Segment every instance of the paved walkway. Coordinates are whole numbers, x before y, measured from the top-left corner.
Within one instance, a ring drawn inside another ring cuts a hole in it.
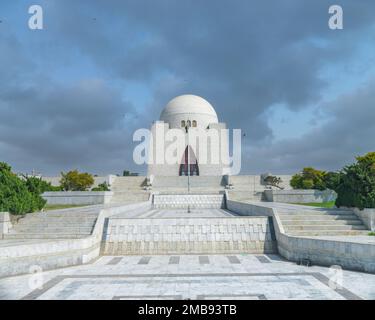
[[[27,275],[0,279],[0,299],[159,299],[316,299],[375,299],[375,275],[349,271],[342,271],[342,287],[335,287],[335,280],[330,283],[330,279],[340,279],[340,272],[336,273],[331,269],[322,267],[303,267],[284,260],[277,255],[262,255],[241,254],[229,256],[217,255],[149,256],[104,256],[92,264],[55,270],[39,274]]]

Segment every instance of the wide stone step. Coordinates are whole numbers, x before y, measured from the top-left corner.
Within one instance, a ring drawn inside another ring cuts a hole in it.
[[[282,221],[287,220],[303,221],[304,220],[358,220],[357,216],[353,214],[340,215],[320,214],[316,214],[314,215],[310,214],[304,215],[306,214],[292,215],[287,215],[279,214],[279,216]]]
[[[294,220],[282,220],[282,224],[285,226],[302,225],[363,225],[362,221],[358,220],[300,220],[302,221]]]
[[[22,218],[23,219],[45,218],[56,218],[54,219],[63,218],[80,219],[89,218],[93,218],[97,217],[100,213],[58,213],[50,214],[42,213],[39,213],[35,214],[29,214]]]
[[[305,219],[310,220],[317,219],[338,220],[356,220],[359,218],[354,214],[341,214],[337,215],[331,214],[325,214],[320,213],[314,214],[306,214],[300,213],[298,214],[279,214],[280,219],[283,220],[298,220]]]
[[[49,234],[35,233],[16,233],[14,234],[8,234],[4,235],[4,239],[12,240],[13,239],[74,239],[85,238],[91,235],[89,234],[70,234],[58,233],[60,234],[53,233]]]
[[[20,227],[15,227],[13,230],[18,233],[22,232],[25,233],[50,233],[54,232],[71,233],[91,233],[93,226],[86,226],[88,227],[82,226],[77,227],[67,226],[68,227],[60,226],[50,226],[46,227],[40,226],[41,227],[29,226],[22,226]]]
[[[86,228],[92,228],[96,225],[91,223],[92,224],[80,224],[62,225],[58,224],[38,225],[28,225],[30,224],[15,225],[12,230],[27,230],[25,229],[32,230],[37,230],[52,229],[50,228],[57,229],[63,229]]]
[[[78,226],[87,227],[95,225],[96,221],[97,220],[89,221],[60,221],[62,222],[56,221],[52,221],[48,220],[46,221],[36,221],[28,222],[24,221],[13,225],[14,228],[23,227],[25,226],[30,227],[48,227],[52,226],[71,227],[76,227]]]
[[[367,228],[362,225],[291,225],[284,228],[288,231],[314,231],[318,231],[323,230],[321,231],[330,230],[334,231],[337,230],[367,230],[365,229]]]
[[[301,231],[285,232],[289,235],[296,236],[347,236],[354,235],[352,236],[359,235],[368,235],[369,231],[355,230],[326,230],[322,231]]]
[[[295,209],[287,210],[283,208],[284,209],[278,209],[278,213],[281,215],[321,215],[354,215],[353,211],[347,210],[319,210],[299,209]]]
[[[84,216],[80,217],[74,216],[46,216],[30,217],[26,217],[19,220],[19,222],[24,221],[32,222],[33,221],[70,221],[79,222],[90,221],[94,221],[97,219],[98,215],[92,216]]]

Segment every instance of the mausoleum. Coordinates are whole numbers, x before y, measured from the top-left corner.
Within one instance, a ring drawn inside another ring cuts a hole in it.
[[[222,176],[229,164],[229,158],[228,137],[225,123],[219,122],[217,114],[213,106],[206,100],[198,96],[189,94],[176,97],[169,102],[162,111],[160,117],[159,121],[154,122],[151,129],[152,135],[150,142],[148,172],[148,177],[167,176]],[[168,149],[173,149],[173,154],[169,154]],[[175,139],[171,139],[174,135]],[[165,158],[169,155],[169,159]]]

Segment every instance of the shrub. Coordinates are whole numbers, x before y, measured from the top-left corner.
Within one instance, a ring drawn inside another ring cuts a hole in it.
[[[375,208],[375,151],[362,156],[356,158],[357,162],[351,165],[344,167],[340,173],[337,185],[334,189],[338,195],[336,202],[336,206],[341,207],[339,206],[356,207],[361,209],[368,208]]]
[[[110,191],[109,185],[105,182],[103,183],[98,185],[98,187],[92,188],[91,192],[92,191]]]
[[[302,179],[301,182],[302,183],[301,186],[302,186],[301,189],[314,189],[314,181],[311,179]]]
[[[324,190],[328,187],[326,187],[325,178],[326,173],[323,171],[318,170],[311,167],[305,167],[302,172],[293,176],[290,182],[290,185],[295,189],[311,189]]]
[[[5,163],[0,163],[0,211],[6,211],[15,214],[23,214],[38,211],[42,209],[46,202],[40,195],[39,190],[36,186],[35,181],[29,183],[19,177],[11,171],[11,167]]]
[[[41,194],[54,188],[51,184],[51,183],[45,181],[40,178],[36,177],[29,177],[25,176],[26,181],[26,185],[29,191],[33,193]]]
[[[45,191],[54,192],[63,191],[63,188],[60,186],[62,185],[56,186],[51,185],[48,190]]]
[[[70,171],[66,173],[62,172],[61,175],[62,177],[60,181],[61,188],[65,191],[87,191],[94,183],[94,179],[92,175],[87,173],[79,173],[78,170],[73,170],[75,171]]]
[[[126,170],[123,171],[123,176],[130,176],[130,171]]]

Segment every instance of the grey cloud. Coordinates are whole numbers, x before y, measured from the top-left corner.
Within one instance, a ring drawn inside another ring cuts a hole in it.
[[[336,100],[321,106],[322,108],[330,111],[332,119],[325,124],[302,136],[276,143],[270,143],[261,147],[252,149],[244,163],[251,164],[255,170],[262,170],[272,169],[278,172],[282,172],[291,173],[306,166],[314,166],[326,170],[338,170],[350,163],[354,162],[354,157],[375,150],[375,127],[374,125],[375,113],[374,103],[375,99],[375,78],[370,83],[359,89],[353,92],[342,95]]]
[[[217,109],[220,119],[233,128],[242,128],[246,133],[244,149],[253,149],[256,156],[245,162],[244,171],[261,171],[263,166],[280,171],[295,170],[306,162],[325,167],[334,167],[337,156],[346,161],[355,150],[354,141],[363,140],[360,131],[354,132],[342,143],[345,119],[340,114],[344,110],[339,102],[329,127],[323,127],[329,134],[328,139],[319,131],[291,140],[272,145],[273,133],[267,122],[267,113],[274,104],[283,103],[292,110],[300,110],[311,104],[320,104],[323,90],[329,85],[320,76],[321,69],[330,64],[349,63],[355,58],[359,43],[355,42],[374,25],[373,14],[375,5],[373,1],[339,1],[345,9],[345,31],[340,33],[331,32],[327,26],[329,4],[323,0],[304,2],[296,0],[236,1],[223,0],[201,1],[196,0],[178,1],[157,0],[101,1],[48,0],[39,2],[45,7],[46,29],[40,37],[35,37],[34,49],[39,46],[43,49],[30,56],[23,43],[21,34],[0,32],[0,79],[4,85],[0,87],[0,143],[0,153],[6,154],[13,148],[11,159],[22,169],[29,169],[28,156],[48,171],[58,171],[61,167],[80,166],[103,172],[133,166],[130,151],[132,146],[131,135],[135,128],[149,127],[151,121],[158,117],[165,103],[174,96],[185,93],[195,93],[207,98]],[[124,84],[124,91],[128,82],[141,83],[152,93],[151,103],[142,107],[135,101],[123,101],[121,89],[113,89],[104,78]],[[96,80],[79,75],[64,84],[58,83],[48,68],[63,65],[68,69],[77,66],[80,60],[93,65]],[[351,104],[345,113],[349,115],[355,108]],[[363,141],[357,151],[367,149]],[[336,144],[341,146],[334,153],[331,147]],[[124,114],[129,114],[131,120],[124,119]]]

